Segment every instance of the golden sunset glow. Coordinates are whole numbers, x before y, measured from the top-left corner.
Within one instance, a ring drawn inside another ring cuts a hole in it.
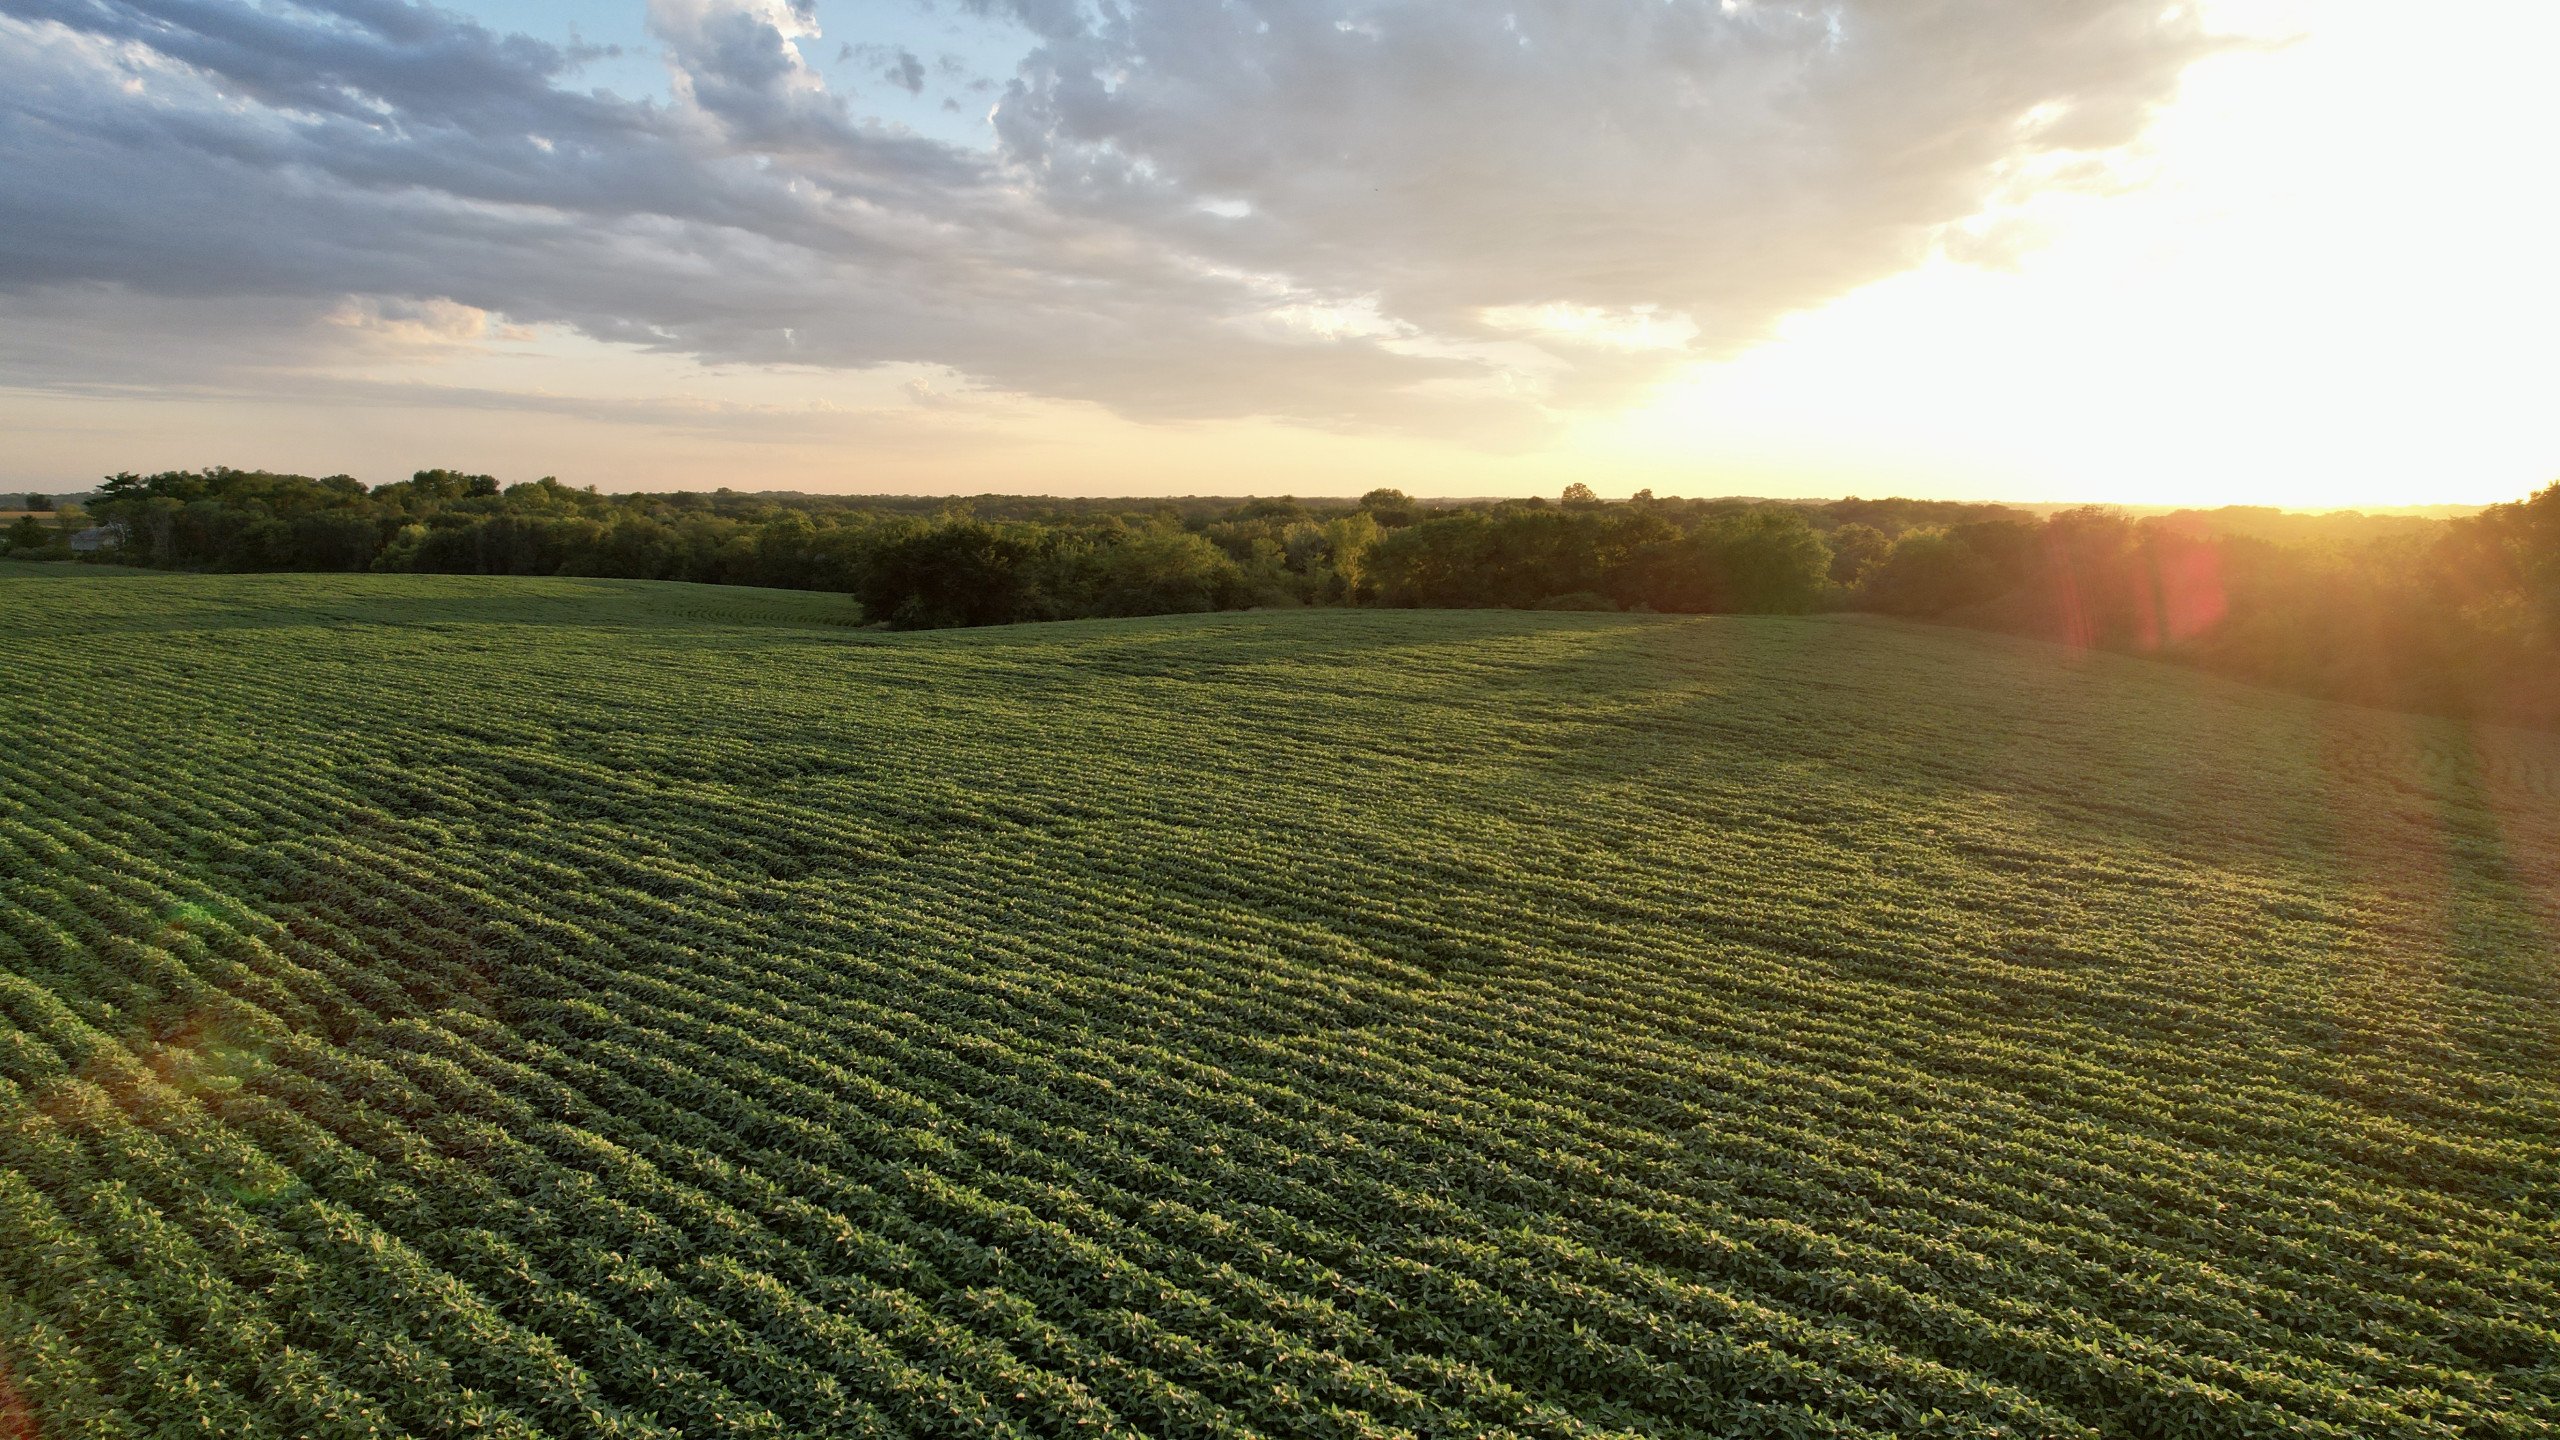
[[[1095,218],[1021,165],[1067,131],[1020,139],[1044,92],[1005,73],[1027,32],[944,25],[951,100],[843,77],[825,63],[892,19],[850,8],[764,31],[789,68],[771,105],[895,105],[874,130],[977,167],[964,197],[863,212],[944,273],[865,299],[867,238],[794,260],[806,237],[633,216],[603,244],[667,281],[602,296],[540,252],[556,219],[463,191],[440,205],[522,233],[471,241],[446,280],[416,266],[349,264],[345,281],[259,275],[256,242],[228,273],[161,285],[188,257],[35,254],[39,225],[0,300],[0,415],[12,437],[0,485],[77,487],[107,469],[237,461],[385,481],[429,461],[616,489],[692,486],[910,492],[1345,493],[1380,484],[1444,495],[1544,494],[1577,480],[1606,493],[1877,494],[2314,507],[2476,502],[2515,496],[2560,472],[2560,435],[2543,418],[2560,379],[2547,154],[2560,106],[2540,67],[2560,46],[2560,10],[2519,0],[2410,9],[2373,0],[2216,0],[2194,14],[2190,50],[2090,59],[2086,74],[2009,77],[2065,96],[2005,116],[1932,117],[1970,130],[1971,168],[1924,178],[1849,127],[1809,161],[1754,116],[1766,78],[1736,62],[1705,109],[1628,109],[1731,129],[1686,151],[1612,130],[1579,137],[1571,97],[1519,123],[1391,65],[1364,80],[1365,129],[1324,170],[1272,155],[1257,175],[1168,148],[1140,178],[1196,197]],[[751,156],[756,124],[695,47],[722,5],[661,2],[641,19],[597,0],[580,21],[631,29],[630,55],[596,78],[664,101]],[[0,20],[6,40],[66,94],[85,65],[114,103],[175,110],[220,79],[47,22]],[[1909,227],[1893,186],[1967,188],[1960,217]],[[1542,41],[1556,66],[1644,66],[1565,27]],[[1932,41],[1853,15],[1790,65],[1872,33],[1923,58]],[[764,317],[729,319],[657,297],[697,282]],[[862,185],[819,176],[784,191],[848,216]],[[475,15],[494,32],[548,23],[535,8],[493,3]],[[2145,87],[2155,104],[2110,128],[2080,118]],[[1275,117],[1320,144],[1334,119],[1314,108]],[[558,167],[570,151],[532,133],[532,161]],[[973,226],[985,255],[936,258]],[[1171,74],[1208,62],[1145,51]],[[1727,22],[1796,12],[1726,6]],[[1505,146],[1551,149],[1492,168]],[[1917,68],[1911,97],[1944,82]]]
[[[0,0],[0,1295],[0,1436],[1705,1440],[1727,1436],[2549,1437],[2560,1414],[2560,422],[2560,0]]]
[[[2560,8],[2454,6],[2481,24],[2418,23],[2404,5],[2303,3],[2220,5],[2215,15],[2246,34],[2299,37],[2201,63],[2123,173],[2120,193],[2028,196],[1983,226],[1989,257],[1972,266],[1944,257],[1781,324],[1774,339],[1729,362],[1700,364],[1644,404],[1583,426],[1577,439],[1619,462],[1668,465],[1683,455],[1780,480],[1770,493],[1856,492],[1886,475],[1914,491],[2010,498],[2086,497],[2169,504],[2385,505],[2506,499],[2560,473],[2560,441],[2541,413],[2560,383],[2560,275],[2547,249],[2555,202],[2534,157],[2560,129],[2560,95],[2538,72],[2560,43]]]

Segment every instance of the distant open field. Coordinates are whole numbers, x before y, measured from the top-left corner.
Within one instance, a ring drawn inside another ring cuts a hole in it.
[[[2550,1436],[2560,1405],[2560,739],[2327,705],[2136,660],[1890,621],[1328,609],[895,634],[859,629],[844,597],[632,581],[144,574],[0,568],[0,1435],[1195,1436],[2253,1435]]]

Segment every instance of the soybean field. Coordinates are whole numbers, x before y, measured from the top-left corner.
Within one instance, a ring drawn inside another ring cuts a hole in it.
[[[887,634],[837,596],[639,582],[404,576],[204,576],[0,567],[0,1436],[887,1437],[2553,1436],[2560,1421],[2560,739],[2306,701],[2136,659],[1874,619],[1312,610]]]

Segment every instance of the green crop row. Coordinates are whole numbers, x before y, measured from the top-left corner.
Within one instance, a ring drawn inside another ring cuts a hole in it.
[[[0,587],[0,874],[0,1387],[52,1434],[895,1436],[2551,1435],[2560,1416],[2560,816],[2537,788],[2552,742],[2264,695],[2129,661],[1866,621],[1320,612],[895,637],[692,614],[675,588],[626,583],[173,577],[14,579]]]

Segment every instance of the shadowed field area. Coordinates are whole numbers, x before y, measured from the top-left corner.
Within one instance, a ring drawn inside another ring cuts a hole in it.
[[[615,580],[93,574],[0,565],[0,1433],[302,1435],[2550,1435],[2560,1411],[2560,738],[2324,704],[2113,655],[1874,620],[1323,609],[884,634],[833,595]]]

